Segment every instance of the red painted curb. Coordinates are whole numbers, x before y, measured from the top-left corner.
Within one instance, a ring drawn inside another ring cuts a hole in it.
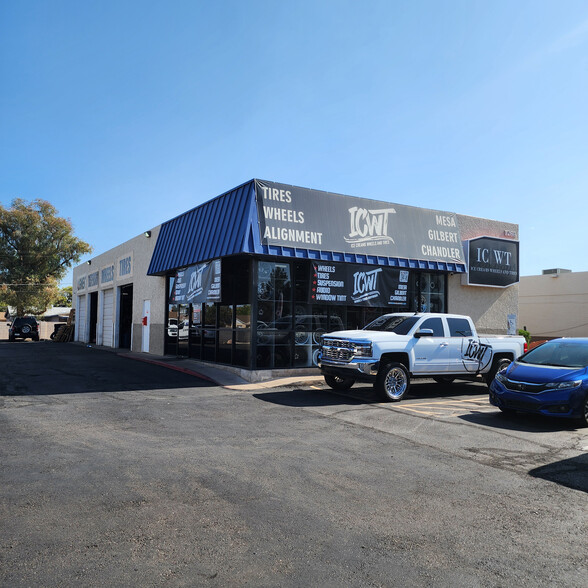
[[[207,376],[195,371],[185,368],[169,364],[165,362],[139,357],[137,357],[122,353],[123,354],[116,354],[125,358],[139,361],[168,368],[189,375],[214,383],[216,385],[220,385],[219,383]]]

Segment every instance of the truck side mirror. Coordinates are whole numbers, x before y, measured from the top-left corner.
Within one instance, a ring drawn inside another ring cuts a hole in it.
[[[428,329],[424,328],[426,329],[421,329],[415,332],[414,337],[416,338],[427,337],[431,337],[435,334],[434,333],[432,329]]]

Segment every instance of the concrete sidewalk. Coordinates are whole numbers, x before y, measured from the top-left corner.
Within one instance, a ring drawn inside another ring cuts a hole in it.
[[[236,390],[256,390],[269,389],[277,387],[313,386],[324,385],[324,379],[320,374],[318,368],[305,369],[303,374],[298,375],[290,373],[284,376],[276,376],[271,370],[267,371],[267,377],[255,382],[248,381],[233,371],[230,366],[213,365],[193,359],[168,356],[152,356],[144,353],[132,352],[116,352],[121,357],[131,359],[165,367],[209,381],[213,384],[226,388]],[[282,370],[290,372],[295,370]]]

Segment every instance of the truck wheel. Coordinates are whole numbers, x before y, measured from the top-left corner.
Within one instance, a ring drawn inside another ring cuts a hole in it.
[[[443,384],[447,385],[452,384],[455,379],[455,377],[451,376],[436,376],[432,379],[437,383],[439,384]]]
[[[379,372],[376,380],[375,387],[376,391],[381,398],[386,401],[400,401],[407,393],[410,386],[410,376],[405,366],[401,363],[393,362],[383,365]]]
[[[324,378],[327,385],[332,389],[342,391],[350,389],[355,382],[355,380],[351,378],[347,378],[338,376],[329,375],[325,375]]]
[[[505,368],[512,362],[509,358],[502,357],[494,359],[492,366],[490,370],[486,376],[486,383],[489,387],[498,372]]]

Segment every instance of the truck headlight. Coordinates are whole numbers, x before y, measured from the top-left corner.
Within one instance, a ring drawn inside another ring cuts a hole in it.
[[[358,357],[372,357],[372,344],[370,343],[367,343],[363,344],[356,344],[355,351],[355,356]]]

